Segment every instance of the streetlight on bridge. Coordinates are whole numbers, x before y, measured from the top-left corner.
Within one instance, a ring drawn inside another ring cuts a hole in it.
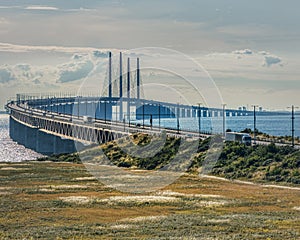
[[[293,105],[291,106],[293,107],[288,107],[289,109],[291,108],[292,112],[292,118],[291,116],[292,122],[292,131],[291,129],[292,133],[292,147],[294,147],[295,143],[294,144],[294,140],[295,126],[294,125],[295,115],[294,117],[295,113],[294,115],[295,109],[295,108],[297,109],[300,107],[296,107]]]
[[[201,104],[203,103],[198,103],[198,131],[199,137],[200,139],[201,131]]]
[[[257,105],[252,105],[253,109],[253,114],[254,120],[253,118],[254,122],[254,139],[253,143],[256,144],[256,130],[257,132],[256,125],[256,107],[260,107]]]
[[[225,103],[222,104],[222,108],[223,114],[222,112],[223,116],[222,115],[223,118],[223,135],[225,138],[225,121],[226,113],[225,109],[226,105]]]

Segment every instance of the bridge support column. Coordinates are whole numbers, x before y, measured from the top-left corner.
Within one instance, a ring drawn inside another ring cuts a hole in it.
[[[15,138],[15,119],[14,121],[10,115],[9,122],[9,134],[10,138],[14,140]]]
[[[53,154],[57,154],[68,153],[66,152],[65,152],[64,148],[64,144],[63,140],[59,137],[57,136],[53,136],[54,140],[53,145]]]
[[[36,150],[36,142],[38,129],[36,128],[32,128],[28,126],[24,126],[25,128],[25,137],[24,146],[27,148],[34,150]]]
[[[54,146],[54,141],[55,137],[52,135],[47,133],[40,130],[37,131],[36,146],[36,151],[43,154],[48,155],[49,155],[53,154]]]
[[[20,144],[24,144],[25,140],[25,126],[14,120],[13,119],[14,123],[14,135],[13,133],[14,137],[13,140]]]
[[[75,144],[73,140],[68,139],[64,139],[60,137],[56,136],[52,136],[54,137],[53,154],[73,153],[76,152]]]

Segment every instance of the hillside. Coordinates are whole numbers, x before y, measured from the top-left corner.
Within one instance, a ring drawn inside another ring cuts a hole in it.
[[[106,161],[106,157],[116,166],[128,168],[136,168],[148,170],[152,170],[159,169],[165,166],[177,156],[184,160],[182,164],[186,167],[188,172],[196,174],[201,173],[203,163],[207,154],[208,149],[212,150],[219,147],[221,143],[221,139],[214,139],[217,143],[210,147],[211,139],[201,140],[198,145],[197,153],[193,155],[192,159],[188,159],[184,151],[179,153],[180,139],[167,137],[162,147],[161,143],[153,137],[143,134],[135,134],[131,136],[131,141],[126,138],[104,144],[100,146],[85,150],[80,155],[75,154],[56,156],[40,160],[65,161],[76,162],[84,161],[101,163]],[[284,182],[294,184],[300,184],[300,151],[287,146],[278,146],[271,144],[267,146],[259,145],[253,147],[235,142],[229,142],[224,144],[220,155],[212,170],[211,174],[231,179],[244,179],[258,181]],[[143,153],[139,152],[134,152],[135,145],[144,146],[150,145]],[[153,156],[147,156],[158,148],[162,148]],[[185,143],[185,149],[189,148],[188,143]],[[100,153],[105,153],[105,157]],[[185,166],[187,161],[189,165]],[[148,144],[152,141],[153,144]]]

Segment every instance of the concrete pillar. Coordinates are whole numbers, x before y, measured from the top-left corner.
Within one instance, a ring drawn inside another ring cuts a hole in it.
[[[25,126],[24,126],[18,122],[16,121],[15,120],[14,129],[14,139],[12,139],[20,144],[24,144],[25,140]]]
[[[53,148],[53,154],[59,154],[66,153],[64,148],[64,144],[63,140],[59,137],[57,136],[53,136],[54,139],[53,142],[54,140],[53,145],[54,143]]]
[[[55,137],[52,135],[47,133],[40,130],[37,131],[36,146],[36,151],[43,154],[48,155],[49,155],[53,154],[54,150],[54,143]]]
[[[36,128],[32,128],[28,126],[24,126],[25,130],[25,137],[24,146],[27,148],[34,150],[36,150],[36,142],[38,129]]]
[[[15,136],[15,122],[11,116],[9,118],[9,134],[10,138],[14,140]]]

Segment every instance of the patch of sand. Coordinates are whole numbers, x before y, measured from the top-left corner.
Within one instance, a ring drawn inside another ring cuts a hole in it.
[[[14,170],[18,171],[29,170],[29,168],[20,168],[8,167],[4,167],[0,169],[1,170]]]
[[[72,179],[78,181],[83,181],[96,180],[96,178],[94,177],[79,177]]]
[[[230,221],[230,219],[210,219],[208,220],[207,221],[207,222],[212,223],[229,223]]]
[[[99,202],[114,203],[124,203],[135,202],[139,203],[154,202],[158,203],[175,202],[180,200],[180,199],[175,197],[159,196],[149,196],[145,195],[147,196],[116,196],[108,198],[98,200]]]
[[[136,228],[137,226],[126,224],[118,224],[110,226],[111,229],[123,229]]]
[[[203,207],[209,207],[222,206],[229,203],[228,201],[223,200],[221,201],[200,201],[195,203],[196,206]]]
[[[262,185],[263,187],[270,188],[277,188],[282,189],[295,190],[299,190],[300,192],[300,187],[292,187],[286,186],[272,185]]]
[[[43,188],[39,189],[39,191],[44,192],[54,192],[55,190],[56,189],[46,188]]]
[[[163,215],[160,215],[156,216],[143,216],[132,218],[125,218],[120,221],[131,222],[136,222],[151,221],[156,221],[167,218],[167,216]]]
[[[4,192],[0,191],[0,195],[8,195],[13,194],[11,192],[3,191]]]
[[[164,191],[160,191],[156,193],[157,195],[168,196],[185,197],[202,198],[223,198],[223,196],[219,195],[203,194],[190,194],[175,192],[168,190]]]
[[[91,200],[91,198],[90,197],[82,196],[70,196],[66,197],[59,197],[59,199],[65,202],[72,203],[81,204],[85,204],[90,202]]]

